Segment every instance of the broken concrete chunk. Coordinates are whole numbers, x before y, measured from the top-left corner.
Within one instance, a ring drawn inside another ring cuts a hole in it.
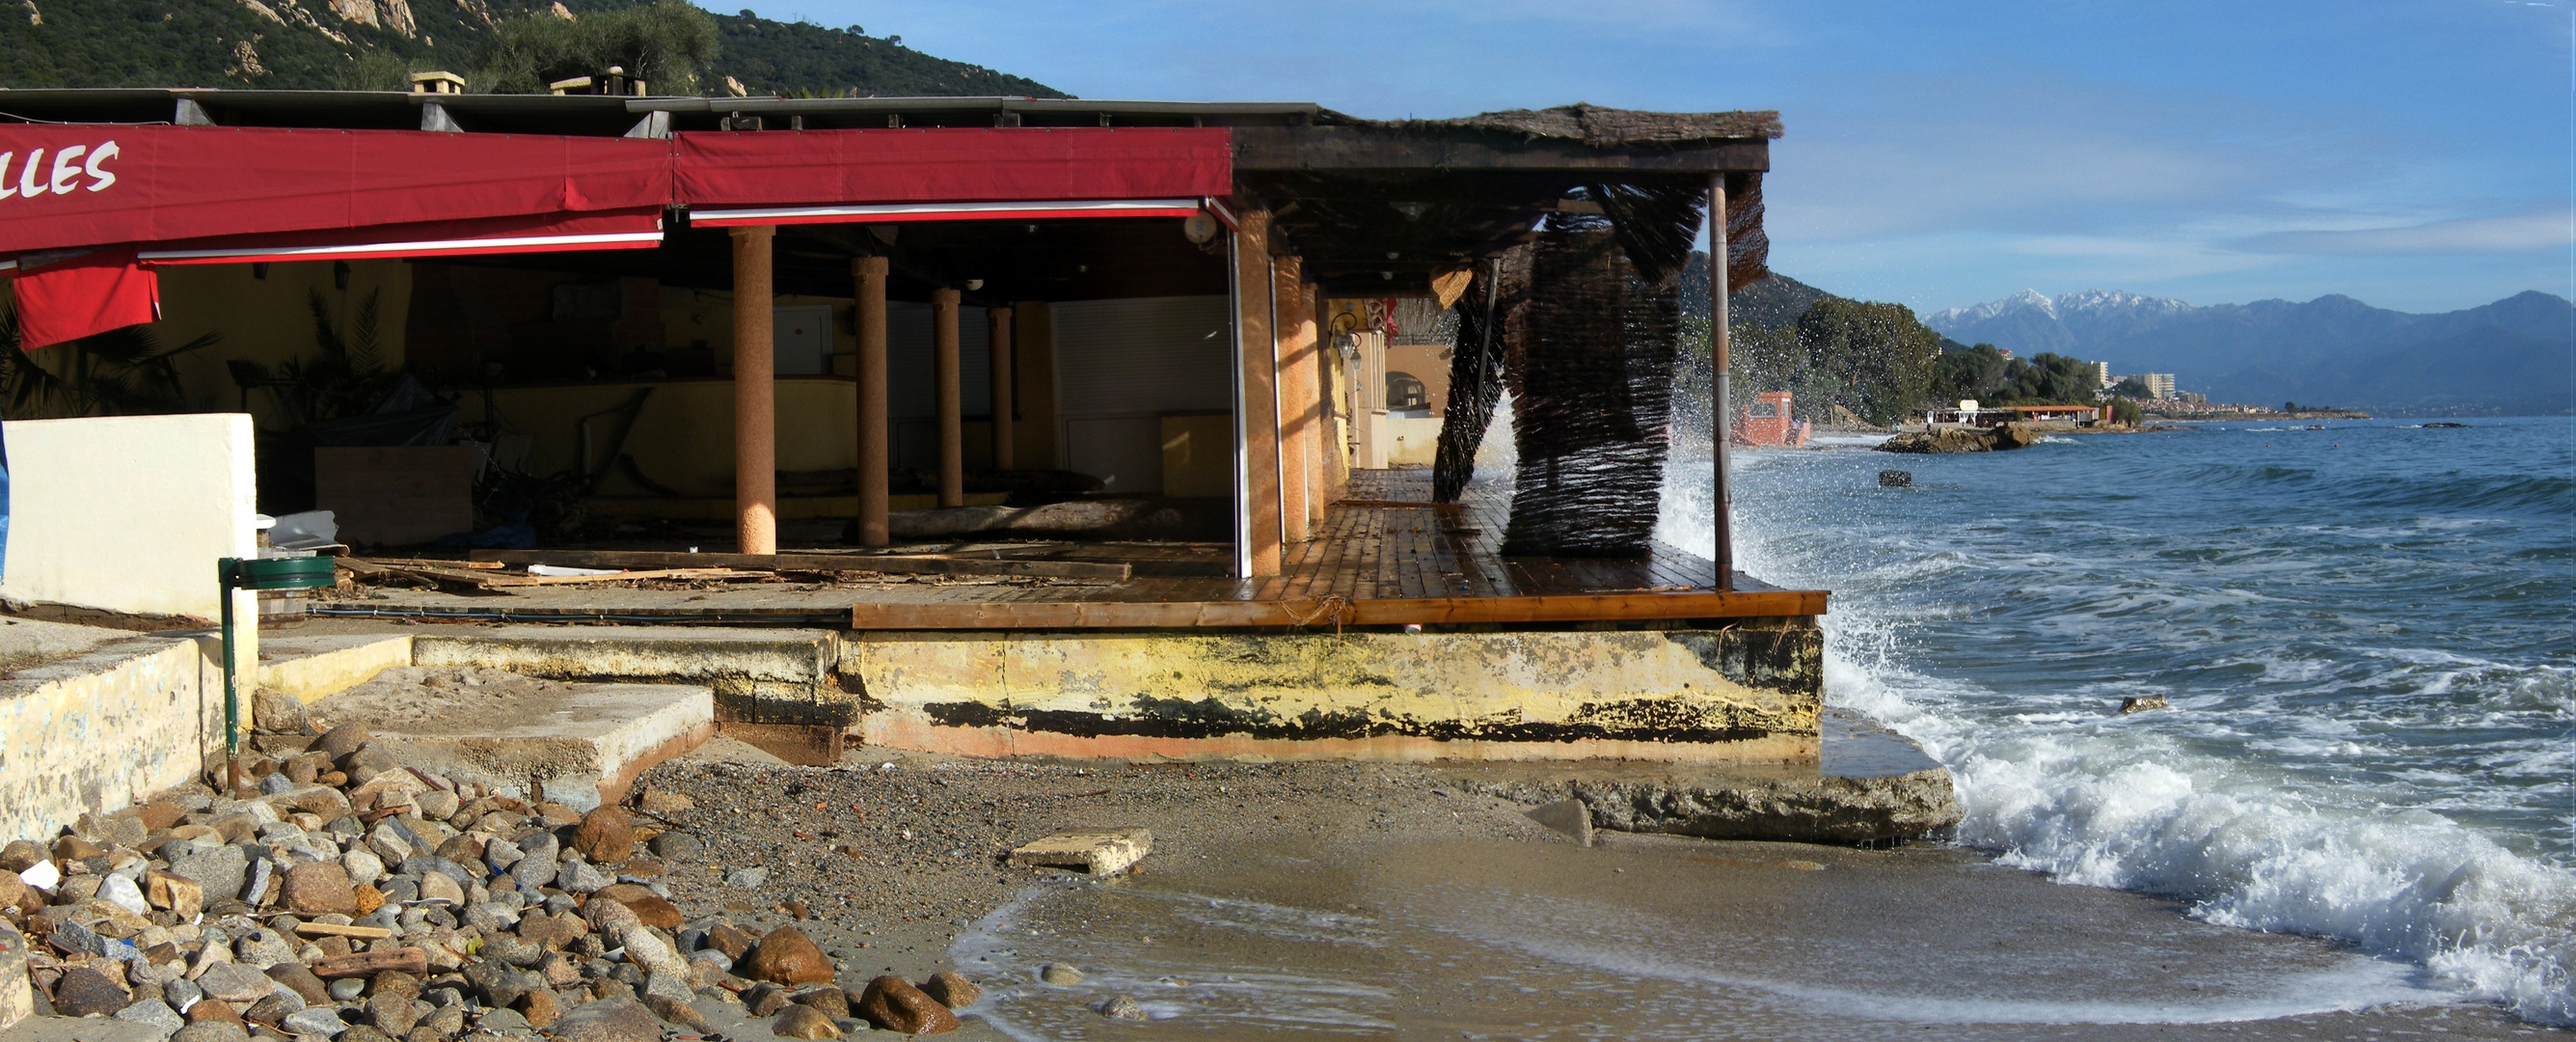
[[[1580,845],[1588,847],[1594,845],[1594,831],[1589,806],[1579,799],[1566,799],[1536,807],[1526,812],[1525,816],[1573,839]]]
[[[1125,869],[1148,855],[1152,844],[1152,833],[1146,828],[1072,829],[1050,835],[1015,849],[1008,857],[1011,864],[1030,867],[1080,868],[1094,875],[1104,875]]]

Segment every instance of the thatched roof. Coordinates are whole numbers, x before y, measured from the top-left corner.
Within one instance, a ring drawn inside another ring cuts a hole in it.
[[[1732,139],[1774,139],[1784,134],[1777,110],[1698,113],[1666,113],[1606,108],[1580,103],[1540,110],[1507,110],[1454,119],[1391,121],[1386,125],[1416,129],[1458,129],[1505,132],[1531,139],[1551,138],[1581,141],[1591,147],[1613,147],[1652,144],[1680,144]]]

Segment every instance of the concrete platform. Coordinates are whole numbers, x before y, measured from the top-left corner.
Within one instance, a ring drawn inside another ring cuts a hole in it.
[[[24,664],[0,675],[0,841],[49,838],[84,813],[109,813],[131,805],[150,793],[194,779],[223,740],[221,674],[215,640],[19,622],[0,628],[0,647],[19,654]]]
[[[80,655],[112,642],[135,638],[137,634],[130,631],[27,619],[0,619],[0,671],[14,671]]]
[[[367,682],[312,704],[309,715],[326,726],[359,721],[402,763],[488,785],[508,795],[552,800],[580,810],[621,799],[638,775],[655,764],[695,748],[715,733],[714,698],[705,686],[624,684],[548,681],[490,669],[403,666],[387,669]]]

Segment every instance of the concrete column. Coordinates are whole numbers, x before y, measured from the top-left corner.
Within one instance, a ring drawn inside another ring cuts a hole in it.
[[[742,554],[776,554],[777,540],[773,283],[773,226],[733,228],[733,375],[735,394],[735,454],[738,542]]]
[[[1318,411],[1310,363],[1312,339],[1304,303],[1301,260],[1294,256],[1275,259],[1273,266],[1273,310],[1280,409],[1280,505],[1284,540],[1293,544],[1311,538],[1314,490],[1310,482],[1309,458]]]
[[[1007,307],[991,307],[987,310],[989,325],[989,378],[993,467],[997,470],[1015,469],[1014,378],[1013,372],[1012,310]]]
[[[945,507],[964,506],[963,453],[959,326],[960,292],[954,289],[943,288],[932,291],[933,335],[938,451],[938,506]]]
[[[1273,576],[1281,574],[1283,533],[1279,494],[1277,377],[1268,237],[1269,213],[1255,210],[1239,214],[1233,252],[1240,399],[1237,404],[1239,480],[1242,486],[1243,537],[1250,576]]]
[[[886,546],[890,544],[889,512],[890,502],[889,466],[890,448],[885,290],[890,261],[883,257],[854,258],[856,356],[857,540],[862,546]]]

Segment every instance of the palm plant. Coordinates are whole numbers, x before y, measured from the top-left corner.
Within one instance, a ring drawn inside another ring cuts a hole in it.
[[[0,309],[0,414],[11,420],[86,416],[172,413],[189,410],[174,358],[216,345],[221,336],[210,331],[174,347],[163,347],[147,326],[130,326],[44,349],[52,365],[39,362],[21,347],[20,323],[14,308]]]

